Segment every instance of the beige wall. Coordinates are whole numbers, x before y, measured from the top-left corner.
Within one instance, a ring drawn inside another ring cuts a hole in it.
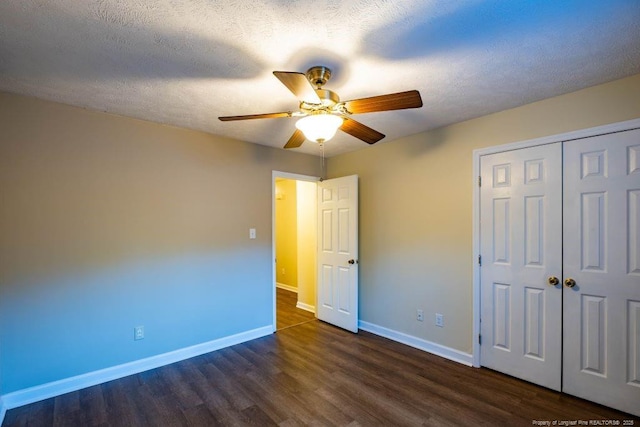
[[[276,271],[276,283],[284,285],[293,288],[298,288],[298,239],[297,234],[298,230],[297,225],[298,218],[297,209],[297,192],[295,180],[281,179],[276,179],[276,190],[275,211],[276,219],[276,258],[277,262]]]
[[[360,179],[360,319],[449,347],[470,353],[472,348],[472,195],[474,179],[472,175],[472,153],[474,149],[552,135],[640,117],[640,74],[631,77],[460,123],[332,158],[328,162],[328,177],[358,174]],[[434,327],[435,312],[444,314],[445,328]],[[425,323],[416,321],[416,309],[424,309]],[[423,94],[427,104],[429,94]]]
[[[319,163],[315,157],[214,136],[0,92],[0,330],[2,394],[272,325],[272,170],[319,176]],[[133,327],[145,325],[145,340],[133,341]],[[248,239],[251,227],[257,228],[257,240]]]

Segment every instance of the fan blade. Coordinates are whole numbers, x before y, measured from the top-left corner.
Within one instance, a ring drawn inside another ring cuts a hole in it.
[[[251,115],[229,116],[217,117],[222,121],[228,121],[245,120],[254,119],[273,118],[292,117],[293,113],[291,112],[280,112],[278,113],[255,114]]]
[[[369,144],[373,144],[377,142],[385,137],[385,135],[359,122],[349,118],[345,118],[343,123],[340,128],[343,131]]]
[[[303,73],[293,72],[274,71],[273,73],[296,97],[301,101],[311,104],[320,104],[321,100],[316,93],[314,88]]]
[[[364,98],[344,102],[346,108],[350,113],[355,114],[384,111],[414,108],[418,108],[423,105],[420,93],[416,90]]]
[[[285,149],[294,148],[300,147],[305,140],[305,136],[304,136],[303,132],[298,129],[296,129],[296,130],[285,145],[284,147]]]

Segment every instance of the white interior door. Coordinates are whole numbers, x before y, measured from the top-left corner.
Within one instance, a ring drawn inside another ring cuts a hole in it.
[[[557,390],[561,390],[561,369],[562,293],[561,282],[562,244],[561,143],[481,156],[480,218],[481,277],[481,365]],[[549,277],[558,277],[558,284],[549,283]]]
[[[575,286],[564,289],[564,330],[563,391],[640,416],[640,129],[567,142],[564,146],[564,277],[575,281]]]
[[[358,176],[355,175],[322,181],[318,185],[318,279],[317,318],[353,332],[358,332]]]

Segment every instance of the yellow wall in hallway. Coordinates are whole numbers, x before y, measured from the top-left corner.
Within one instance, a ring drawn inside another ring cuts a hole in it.
[[[298,284],[298,260],[297,235],[298,231],[297,226],[298,217],[297,210],[297,196],[296,181],[287,179],[276,179],[276,198],[275,202],[276,228],[276,283],[284,285],[293,288],[297,288]]]

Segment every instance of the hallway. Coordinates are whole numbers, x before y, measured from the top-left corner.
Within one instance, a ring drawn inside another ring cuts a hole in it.
[[[294,292],[286,290],[280,288],[276,288],[276,307],[277,323],[276,328],[279,330],[304,323],[315,319],[315,315],[312,313],[296,307],[297,299],[297,294]]]

